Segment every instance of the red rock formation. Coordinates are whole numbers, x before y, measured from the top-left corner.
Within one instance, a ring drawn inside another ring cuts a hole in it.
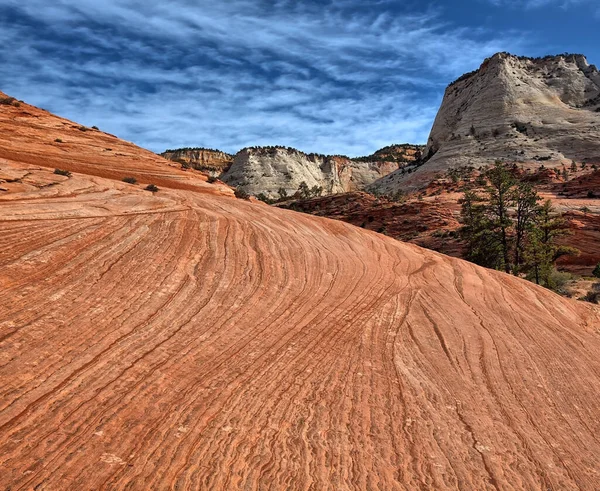
[[[429,196],[419,200],[416,195],[398,202],[385,198],[378,198],[367,193],[355,192],[302,200],[284,202],[278,205],[280,207],[344,221],[365,229],[375,231],[397,239],[458,257],[462,254],[462,247],[454,235],[460,225],[457,219],[459,205],[455,202],[435,196]]]
[[[204,183],[208,177],[198,172],[182,170],[180,164],[166,160],[157,155],[102,131],[85,127],[68,120],[53,115],[43,110],[20,102],[19,106],[0,105],[0,123],[2,130],[0,134],[0,159],[84,173],[107,178],[120,180],[125,177],[134,177],[141,183],[154,183],[160,186],[176,187],[180,189],[195,189],[200,188],[232,194],[231,190],[224,186],[218,188]],[[7,97],[1,91],[0,98]]]
[[[456,257],[462,257],[465,248],[455,233],[459,227],[460,205],[462,182],[453,182],[447,178],[437,178],[422,193],[406,195],[399,203],[385,198],[378,199],[371,195],[363,193],[347,193],[334,196],[286,202],[277,205],[320,216],[337,219],[408,242]],[[552,170],[543,170],[533,173],[524,173],[519,169],[515,169],[516,176],[536,186],[544,199],[550,199],[557,211],[563,213],[569,223],[572,234],[561,239],[560,243],[580,250],[579,255],[561,257],[557,264],[561,270],[589,277],[600,260],[600,171],[591,172],[591,168],[582,171],[579,165],[578,172],[571,172],[571,180],[565,182]]]
[[[0,487],[4,489],[349,489],[501,489],[594,489],[598,486],[600,442],[600,312],[590,305],[565,299],[525,281],[413,246],[347,224],[236,199],[195,172],[184,172],[152,154],[98,132],[77,130],[69,123],[22,104],[22,108],[0,107],[0,171],[7,190],[0,193]],[[157,194],[119,180],[132,174],[160,184]],[[72,170],[72,177],[52,174],[55,167]]]

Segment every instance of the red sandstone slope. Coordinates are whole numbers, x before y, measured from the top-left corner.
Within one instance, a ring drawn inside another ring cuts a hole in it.
[[[524,281],[331,220],[317,218],[208,192],[214,188],[185,175],[193,191],[179,189],[179,174],[143,151],[128,145],[135,162],[154,176],[168,174],[159,193],[93,175],[101,168],[70,152],[43,160],[45,117],[36,128],[18,130],[20,147],[11,149],[11,161],[0,159],[0,180],[10,180],[0,197],[0,488],[21,489],[432,489],[597,489],[600,483],[600,409],[600,312],[589,305],[564,299]],[[86,172],[69,178],[52,174],[53,168],[69,165]],[[115,175],[132,170],[128,159],[106,161]],[[2,135],[15,128],[0,107]],[[82,132],[81,149],[89,132]]]
[[[202,189],[232,194],[231,190],[226,186],[218,187],[205,185],[206,176],[196,171],[181,169],[181,165],[167,160],[155,154],[96,129],[86,127],[51,114],[46,111],[23,103],[16,105],[0,105],[0,159],[14,161],[77,172],[120,180],[125,177],[134,177],[142,183],[181,189]],[[0,92],[0,100],[5,99],[6,95]]]
[[[319,197],[303,200],[292,200],[276,204],[280,207],[344,221],[360,227],[379,232],[394,238],[432,249],[456,257],[464,255],[464,246],[455,234],[460,226],[460,200],[463,196],[464,187],[461,182],[454,183],[449,179],[440,178],[431,183],[422,193],[405,195],[399,202],[358,192]],[[556,210],[563,213],[573,233],[561,239],[563,244],[577,249],[581,252],[575,256],[564,256],[558,260],[559,269],[589,277],[600,260],[600,172],[587,169],[571,174],[571,181],[565,182],[552,170],[527,176],[543,199],[550,199]]]
[[[439,196],[430,196],[420,200],[415,195],[399,202],[383,198],[378,198],[370,194],[361,192],[354,192],[301,200],[292,200],[280,203],[275,206],[315,215],[344,221],[368,230],[375,231],[400,240],[458,257],[463,253],[463,246],[453,237],[460,226],[458,219],[460,207],[456,201],[452,202]]]

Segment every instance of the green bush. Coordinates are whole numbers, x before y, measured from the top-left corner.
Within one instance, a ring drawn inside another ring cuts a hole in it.
[[[574,278],[570,273],[565,272],[561,272],[553,268],[548,277],[548,283],[546,286],[556,292],[562,294],[567,294],[566,288],[567,284]]]
[[[58,138],[57,138],[53,141],[57,143],[62,143],[63,141],[62,139]]]
[[[58,169],[58,168],[54,170],[54,174],[60,175],[68,177],[72,177],[70,176],[72,175],[70,171],[66,170]]]
[[[123,182],[131,184],[136,184],[137,182],[136,178],[134,177],[124,177],[122,180]]]
[[[207,182],[211,184],[216,182],[218,179],[214,176],[209,176],[207,180]]]
[[[598,263],[594,269],[592,273],[594,277],[600,278],[600,263]]]
[[[243,189],[239,187],[235,189],[234,194],[236,198],[248,200],[250,199],[250,195]]]
[[[589,291],[582,299],[584,301],[596,304],[600,304],[600,292]]]
[[[158,191],[160,189],[154,184],[150,184],[145,187],[145,190],[153,192],[153,193]]]
[[[600,304],[600,283],[596,283],[598,284],[593,285],[592,290],[591,290],[583,297],[580,299],[591,303],[597,304]]]
[[[288,196],[287,191],[285,188],[281,187],[278,189],[279,201],[284,201]]]
[[[267,204],[273,204],[277,201],[274,199],[270,198],[266,195],[264,193],[260,193],[255,197],[259,200]]]

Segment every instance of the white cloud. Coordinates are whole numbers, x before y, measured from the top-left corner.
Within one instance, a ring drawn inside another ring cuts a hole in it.
[[[60,0],[53,2],[4,0],[24,21],[10,24],[0,22],[0,40],[5,48],[3,91],[89,125],[95,125],[156,151],[180,145],[204,145],[234,151],[245,145],[278,143],[326,153],[366,154],[385,144],[402,141],[425,141],[447,81],[478,66],[484,58],[500,50],[518,51],[525,43],[517,35],[495,37],[482,30],[462,29],[443,24],[437,11],[395,14],[385,7],[393,2],[369,2],[370,9],[356,8],[357,2],[347,0],[325,3],[255,0],[147,2],[136,0]],[[32,29],[26,21],[40,23],[32,40]]]

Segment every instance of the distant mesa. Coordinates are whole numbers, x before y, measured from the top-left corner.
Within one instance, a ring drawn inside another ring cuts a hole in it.
[[[253,196],[262,194],[270,198],[276,198],[282,189],[289,194],[295,193],[303,182],[311,188],[316,186],[323,189],[323,194],[333,194],[363,189],[378,179],[411,163],[420,158],[425,146],[406,144],[387,146],[368,156],[353,158],[342,155],[325,155],[313,153],[306,153],[291,147],[275,146],[248,147],[241,150],[234,156],[218,150],[203,148],[186,148],[165,151],[161,156],[180,163],[185,167],[189,167],[206,172],[234,187],[240,187]]]

